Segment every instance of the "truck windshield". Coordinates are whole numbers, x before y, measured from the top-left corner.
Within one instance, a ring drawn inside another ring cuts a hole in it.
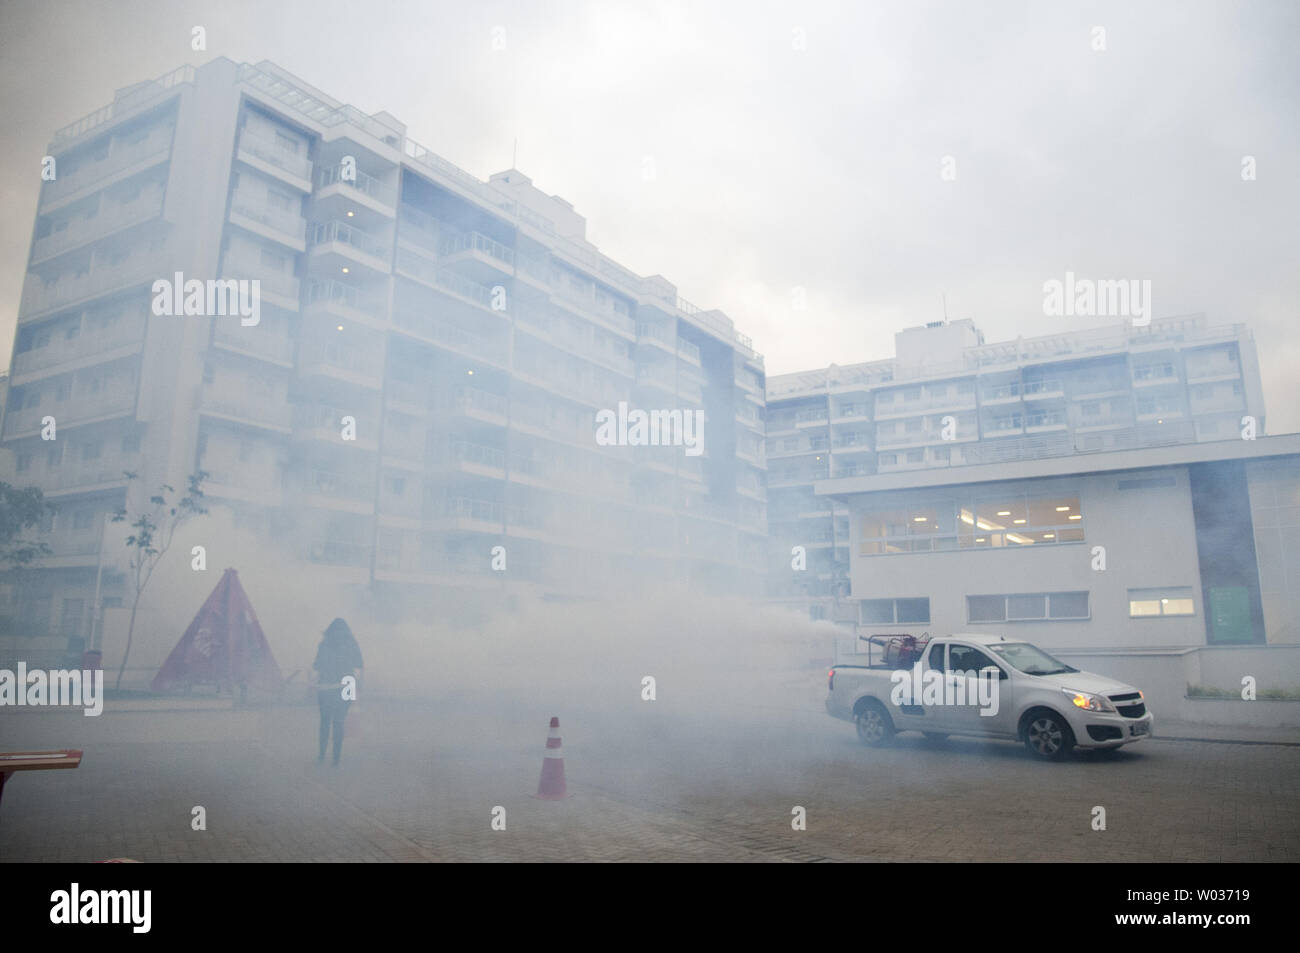
[[[1030,643],[995,643],[986,647],[1013,667],[1023,673],[1037,676],[1072,673],[1078,670],[1059,661]]]

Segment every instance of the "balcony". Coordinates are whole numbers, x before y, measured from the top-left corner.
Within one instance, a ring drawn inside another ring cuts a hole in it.
[[[506,349],[504,341],[434,317],[406,312],[399,312],[394,315],[394,323],[397,327],[415,337],[444,346],[465,354],[473,356],[503,367],[506,361]]]
[[[86,165],[68,174],[60,174],[52,181],[45,183],[40,202],[41,210],[46,211],[53,206],[61,205],[127,177],[121,173],[135,174],[168,159],[171,150],[172,128],[168,127],[154,131],[141,142],[116,148],[103,160]]]
[[[65,464],[48,469],[38,484],[47,494],[126,482],[125,472],[139,469],[139,455],[123,455],[69,464]]]
[[[368,544],[324,539],[309,541],[307,558],[310,562],[327,565],[356,568],[369,568],[371,548]]]
[[[361,263],[375,270],[386,273],[389,269],[388,263],[390,255],[388,244],[369,233],[340,221],[313,224],[310,236],[310,245],[315,253],[331,252]]]
[[[1006,403],[1018,401],[1021,395],[1019,381],[983,388],[981,399],[983,403],[988,404]]]
[[[139,284],[150,284],[159,277],[171,273],[170,262],[163,254],[149,253],[137,253],[116,261],[99,264],[88,272],[76,277],[63,276],[50,283],[43,282],[38,276],[29,273],[22,298],[23,317],[28,318]]]
[[[44,347],[14,354],[12,365],[12,377],[18,379],[44,369],[77,362],[96,363],[119,358],[142,347],[145,333],[144,321],[122,322],[122,326],[95,333],[82,333],[70,340],[60,336]]]
[[[213,385],[205,385],[200,398],[200,412],[282,433],[289,433],[290,408],[283,398],[257,396],[228,387],[218,388]]]
[[[515,257],[512,249],[503,244],[477,232],[467,232],[462,234],[443,237],[438,244],[438,253],[450,264],[466,260],[475,260],[485,263],[496,273],[507,275],[513,274]]]
[[[246,327],[232,320],[219,319],[214,323],[213,340],[214,345],[249,356],[257,358],[285,367],[292,366],[294,342],[286,336],[276,333],[264,325]]]
[[[446,453],[434,456],[434,462],[452,462],[458,464],[501,471],[505,469],[506,455],[502,450],[464,441],[456,441],[451,443]]]
[[[370,480],[323,469],[312,468],[308,473],[303,488],[305,493],[340,499],[368,503],[373,502],[374,494],[374,485]]]
[[[108,236],[115,232],[160,217],[163,206],[163,190],[159,188],[142,195],[132,202],[107,206],[91,219],[81,218],[75,219],[63,230],[48,235],[33,242],[31,256],[32,264],[51,258],[68,250],[83,246]]]
[[[73,399],[20,410],[11,410],[6,414],[4,433],[5,439],[38,432],[42,427],[41,421],[46,415],[55,417],[59,428],[128,414],[134,411],[136,400],[136,387],[130,386],[102,390],[97,395],[81,394]]]
[[[289,310],[297,311],[300,297],[300,280],[291,273],[272,269],[237,251],[229,251],[223,256],[222,277],[240,280],[259,279],[261,293],[274,296],[274,303]]]
[[[697,366],[701,365],[701,351],[698,345],[680,338],[677,343],[677,352],[680,357],[689,362]]]
[[[307,155],[287,148],[272,137],[265,137],[246,128],[241,131],[238,144],[237,158],[245,163],[289,182],[305,192],[310,191],[313,164]]]
[[[1038,381],[1025,381],[1023,388],[1024,397],[1026,401],[1038,399],[1064,397],[1064,386],[1060,380],[1040,380]]]
[[[308,306],[317,305],[329,312],[346,318],[359,320],[372,325],[382,325],[385,321],[387,310],[386,300],[352,285],[333,280],[322,281],[313,279],[308,282]]]
[[[463,387],[457,392],[455,404],[458,410],[467,412],[472,411],[504,417],[508,415],[509,405],[508,399],[501,395],[470,387]]]
[[[795,422],[796,428],[802,428],[806,426],[821,425],[829,424],[828,411],[824,408],[816,408],[798,411],[795,416]]]
[[[302,374],[323,374],[375,389],[380,389],[382,374],[383,355],[360,350],[337,341],[307,341],[302,345],[299,363]]]
[[[344,178],[343,166],[332,166],[320,170],[317,180],[318,200],[323,200],[335,194],[345,195],[358,201],[367,207],[391,217],[396,215],[396,191],[394,187],[383,183],[358,169],[353,170],[355,177]]]
[[[279,242],[299,252],[305,251],[306,220],[299,214],[280,211],[254,200],[247,195],[236,192],[231,201],[230,218],[232,223],[255,233]]]

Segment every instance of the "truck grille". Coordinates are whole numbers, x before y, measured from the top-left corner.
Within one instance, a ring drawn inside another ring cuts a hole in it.
[[[1108,696],[1109,700],[1115,704],[1117,712],[1123,717],[1134,718],[1142,717],[1146,712],[1145,706],[1141,692],[1130,692]]]

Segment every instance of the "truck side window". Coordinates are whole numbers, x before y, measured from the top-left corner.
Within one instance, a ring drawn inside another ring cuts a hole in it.
[[[980,650],[968,646],[950,645],[948,672],[960,673],[977,672],[989,667],[997,668],[996,663]]]
[[[944,651],[945,645],[941,643],[933,646],[929,652],[929,659],[928,668],[940,671],[944,671]]]

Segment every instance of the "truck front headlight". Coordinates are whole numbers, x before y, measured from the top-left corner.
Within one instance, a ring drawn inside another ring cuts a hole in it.
[[[1063,692],[1071,697],[1072,702],[1078,709],[1095,712],[1104,712],[1115,713],[1115,708],[1104,696],[1063,688]]]

